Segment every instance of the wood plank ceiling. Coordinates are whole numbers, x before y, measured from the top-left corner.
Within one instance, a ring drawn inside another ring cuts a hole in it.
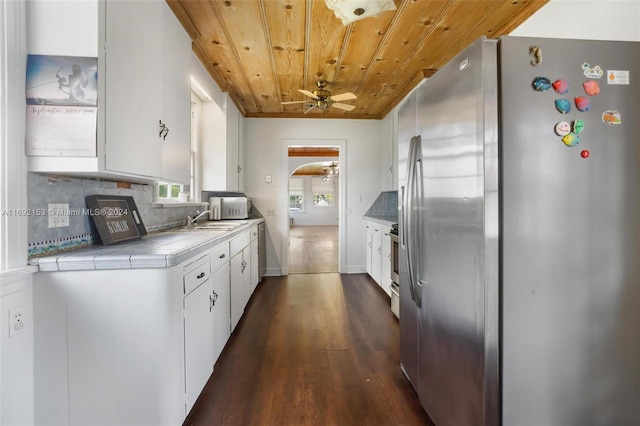
[[[423,79],[431,75],[461,50],[479,37],[497,38],[508,34],[545,4],[548,0],[395,0],[396,9],[344,26],[322,0],[166,0],[193,40],[192,48],[223,92],[227,92],[244,117],[300,117],[370,119],[382,119]],[[309,100],[298,89],[314,91],[318,80],[327,81],[327,89],[334,95],[352,91],[358,98],[341,102],[356,106],[351,112],[333,107],[311,109],[306,115],[307,103],[284,105],[280,102]]]

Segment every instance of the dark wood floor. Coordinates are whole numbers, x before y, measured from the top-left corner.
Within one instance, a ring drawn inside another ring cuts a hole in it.
[[[339,246],[338,225],[297,226],[297,225],[290,228],[289,263],[289,273],[310,273],[339,272],[339,265],[338,260]]]
[[[399,336],[398,321],[390,311],[388,298],[366,274],[343,275],[328,273],[291,275],[287,277],[266,277],[256,290],[240,322],[215,366],[213,374],[184,424],[189,425],[407,425],[431,425],[430,420],[420,405],[416,394],[399,368]]]

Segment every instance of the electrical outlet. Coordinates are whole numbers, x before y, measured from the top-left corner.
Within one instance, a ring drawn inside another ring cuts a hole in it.
[[[9,337],[13,337],[23,332],[25,328],[25,323],[24,306],[20,306],[9,309],[10,322]]]
[[[268,216],[275,216],[275,209],[268,209]]]
[[[69,227],[69,203],[58,203],[56,204],[48,204],[48,228]]]

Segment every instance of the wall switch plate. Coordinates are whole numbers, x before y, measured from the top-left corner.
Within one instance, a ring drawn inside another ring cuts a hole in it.
[[[25,328],[25,311],[23,306],[17,306],[19,307],[10,308],[9,311],[10,320],[9,325],[10,325],[9,332],[9,338],[13,337],[23,332]]]
[[[69,203],[58,203],[56,204],[48,204],[48,228],[69,227]]]
[[[359,194],[353,196],[353,201],[356,203],[361,202],[361,195]]]
[[[272,181],[272,175],[268,174],[266,174],[265,177],[265,182],[267,183],[271,183]]]

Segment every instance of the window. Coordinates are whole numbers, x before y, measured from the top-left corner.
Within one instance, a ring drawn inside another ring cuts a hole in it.
[[[314,177],[311,182],[313,202],[313,205],[319,207],[334,206],[334,183],[335,179],[331,178],[327,179]]]
[[[304,180],[303,179],[297,178],[290,178],[289,181],[289,211],[303,211]]]
[[[158,201],[165,202],[171,200],[178,201],[180,192],[184,191],[189,192],[189,185],[184,185],[175,183],[171,183],[159,182],[158,187],[157,195]]]

